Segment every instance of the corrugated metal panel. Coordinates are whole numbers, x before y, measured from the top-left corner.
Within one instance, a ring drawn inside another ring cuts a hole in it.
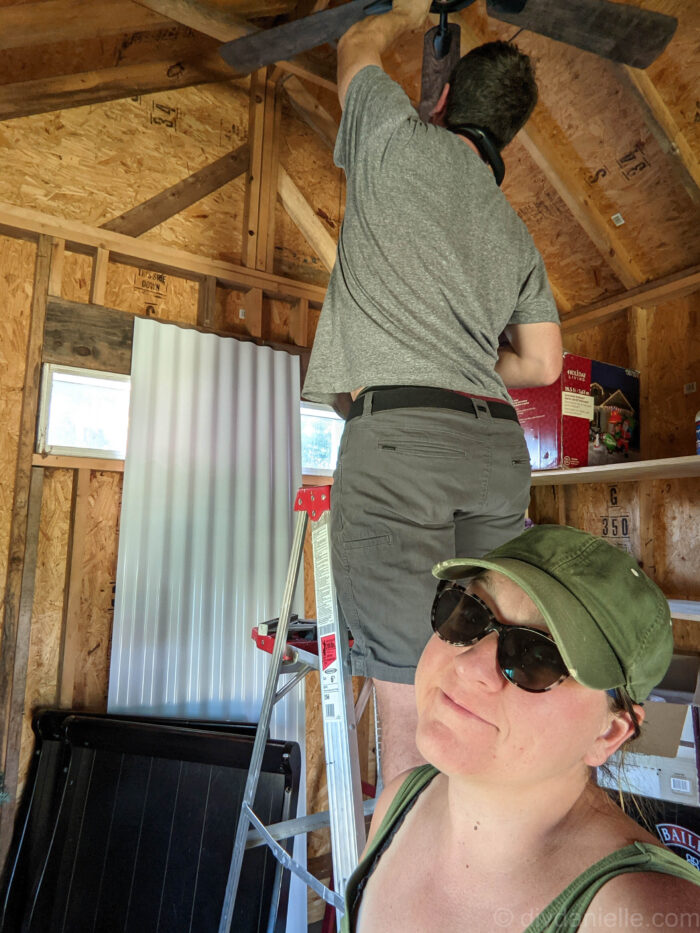
[[[300,481],[299,358],[280,351],[137,318],[134,335],[130,421],[122,506],[108,709],[113,712],[257,721],[270,657],[255,649],[249,631],[256,622],[277,616],[287,570],[293,530],[292,502]],[[304,686],[277,704],[271,735],[304,742]],[[305,929],[305,897],[295,884],[290,898],[291,931]],[[295,855],[304,858],[301,843]]]

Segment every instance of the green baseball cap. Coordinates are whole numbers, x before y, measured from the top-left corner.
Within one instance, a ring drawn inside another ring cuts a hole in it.
[[[583,685],[602,690],[623,687],[635,702],[643,701],[667,671],[674,650],[669,606],[665,597],[629,554],[586,532],[568,526],[538,525],[480,558],[454,558],[436,564],[432,571],[436,578],[454,580],[473,575],[483,569],[502,573],[524,590],[540,611],[572,676]]]

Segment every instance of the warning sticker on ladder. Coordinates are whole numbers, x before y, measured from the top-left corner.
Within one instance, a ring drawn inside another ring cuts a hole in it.
[[[337,648],[335,634],[321,637],[321,652],[322,670],[326,671],[328,667],[336,661],[337,657]]]
[[[341,694],[341,679],[338,665],[336,635],[334,633],[329,635],[321,636],[320,640],[321,652],[321,683],[323,696],[324,714],[325,721],[339,719],[341,711],[339,702]]]

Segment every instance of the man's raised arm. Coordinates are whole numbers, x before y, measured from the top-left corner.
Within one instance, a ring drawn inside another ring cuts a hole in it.
[[[391,11],[385,14],[367,17],[354,25],[343,35],[338,44],[338,94],[341,107],[344,107],[346,93],[353,77],[363,68],[369,65],[375,65],[382,67],[381,56],[402,33],[420,28],[424,23],[432,0],[394,0]]]

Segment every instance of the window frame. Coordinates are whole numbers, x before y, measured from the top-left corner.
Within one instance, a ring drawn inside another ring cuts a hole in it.
[[[108,449],[54,445],[48,444],[48,435],[50,416],[50,404],[54,375],[58,374],[77,375],[92,379],[102,379],[106,381],[131,383],[131,376],[127,374],[114,373],[54,363],[43,363],[42,367],[36,437],[35,452],[42,456],[63,456],[110,460],[125,460],[125,451]]]
[[[320,403],[315,403],[302,399],[300,402],[300,419],[306,414],[315,417],[324,417],[331,421],[344,423],[343,419],[333,410],[331,406]],[[304,467],[303,460],[303,449],[302,451],[302,475],[312,477],[325,477],[330,479],[334,476],[335,469],[325,469],[317,467]]]

